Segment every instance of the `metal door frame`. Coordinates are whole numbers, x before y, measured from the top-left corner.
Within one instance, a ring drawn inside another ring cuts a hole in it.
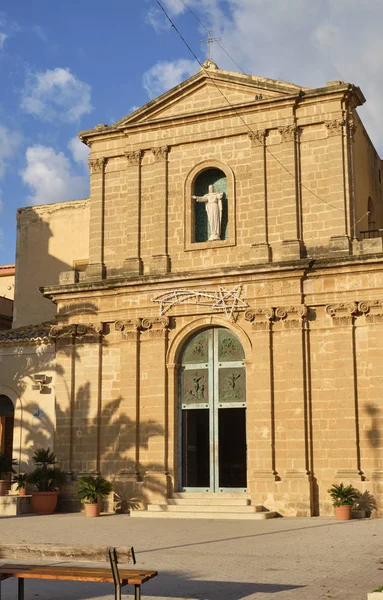
[[[238,402],[219,404],[219,368],[233,368],[244,367],[246,372],[246,366],[244,360],[236,361],[224,361],[220,363],[218,359],[219,330],[226,328],[217,326],[206,329],[209,335],[208,342],[208,363],[189,363],[181,366],[179,374],[178,389],[178,477],[180,492],[200,492],[215,493],[246,492],[247,488],[219,488],[219,433],[218,429],[219,413],[219,408],[246,408],[248,402]],[[184,487],[182,481],[182,466],[183,446],[182,423],[182,410],[205,409],[209,410],[210,464],[210,487]],[[181,380],[183,370],[202,369],[204,365],[208,370],[208,382],[209,402],[205,404],[190,404],[183,406],[181,394],[182,389]],[[247,440],[247,418],[245,435]],[[247,455],[246,457],[246,469],[247,467]]]

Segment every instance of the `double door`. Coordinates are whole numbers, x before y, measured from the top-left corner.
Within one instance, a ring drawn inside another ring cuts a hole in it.
[[[199,332],[188,341],[183,350],[180,383],[179,404],[180,410],[179,427],[180,445],[180,472],[181,490],[186,491],[196,491],[217,492],[246,490],[246,375],[243,349],[237,337],[226,328],[211,328]]]

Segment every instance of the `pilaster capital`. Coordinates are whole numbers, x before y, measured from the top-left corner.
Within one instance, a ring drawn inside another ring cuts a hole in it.
[[[296,329],[301,327],[304,320],[307,319],[307,307],[304,305],[296,305],[298,306],[278,307],[275,310],[275,317],[283,322],[284,329]]]
[[[343,117],[341,118],[325,121],[325,126],[327,130],[328,136],[329,137],[340,135],[346,122],[344,118]]]
[[[383,300],[377,300],[370,301],[363,301],[358,303],[359,312],[365,315],[366,321],[368,323],[383,323]]]
[[[266,128],[261,130],[248,132],[248,136],[252,143],[257,146],[264,146],[266,141],[267,132]]]
[[[358,312],[358,306],[356,302],[346,302],[344,303],[333,304],[326,306],[326,313],[332,317],[334,325],[338,326],[347,325],[353,325],[354,319]]]
[[[87,342],[97,340],[103,335],[103,324],[99,322],[98,323],[80,324],[58,325],[53,325],[50,330],[49,337],[53,340],[58,340],[66,338],[71,338]]]
[[[105,156],[100,158],[90,159],[88,162],[89,168],[91,172],[91,174],[102,173],[106,162]]]
[[[155,147],[151,148],[152,153],[154,154],[155,160],[155,161],[159,161],[166,160],[168,154],[170,150],[169,146],[165,146],[161,147]]]
[[[132,151],[128,151],[124,152],[126,158],[129,166],[132,166],[139,165],[141,161],[141,159],[143,155],[143,151],[141,150],[136,150]]]
[[[257,308],[253,310],[247,310],[244,315],[245,320],[252,323],[252,329],[258,331],[269,331],[271,322],[274,317],[274,308]]]
[[[298,128],[296,124],[292,124],[283,127],[279,127],[278,130],[281,136],[281,142],[294,142],[298,133]]]
[[[149,338],[161,338],[167,331],[170,325],[170,318],[165,316],[149,318],[143,318],[141,321],[141,330],[148,333]]]
[[[138,336],[141,325],[141,319],[129,319],[124,321],[120,320],[121,321],[116,321],[114,325],[114,329],[122,334],[122,338],[126,340],[136,340]]]

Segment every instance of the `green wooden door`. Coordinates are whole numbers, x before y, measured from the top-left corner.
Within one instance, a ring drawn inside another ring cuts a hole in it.
[[[180,454],[179,458],[181,489],[188,491],[207,491],[212,492],[236,490],[246,491],[246,375],[243,348],[237,337],[226,328],[210,328],[197,333],[187,342],[183,350],[179,392],[179,420]]]

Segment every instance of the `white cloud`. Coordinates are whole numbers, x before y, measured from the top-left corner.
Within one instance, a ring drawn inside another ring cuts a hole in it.
[[[2,32],[0,34],[0,48],[1,50],[4,46],[5,42],[8,37],[8,35]]]
[[[17,132],[9,129],[4,126],[0,125],[0,180],[5,174],[7,163],[9,160],[17,150],[21,142],[21,135]]]
[[[78,198],[87,197],[89,193],[88,186],[88,175],[79,176],[74,173],[71,163],[67,156],[61,152],[56,152],[53,148],[41,145],[35,145],[27,149],[26,155],[27,166],[21,172],[23,182],[32,190],[32,194],[28,197],[28,201],[33,205],[64,201]]]
[[[82,165],[88,169],[88,163],[90,148],[88,147],[76,136],[71,139],[68,144],[68,147],[72,154],[73,160],[77,163]]]
[[[83,82],[72,74],[68,68],[57,68],[52,70],[29,74],[23,94],[21,105],[24,110],[34,116],[44,120],[56,120],[72,122],[78,121],[83,115],[88,113],[92,110],[91,99],[91,87],[87,83]]]
[[[161,94],[179,84],[180,82],[194,74],[198,71],[198,65],[195,60],[180,59],[173,61],[161,61],[157,63],[146,72],[143,74],[143,84],[150,98],[152,98]]]

